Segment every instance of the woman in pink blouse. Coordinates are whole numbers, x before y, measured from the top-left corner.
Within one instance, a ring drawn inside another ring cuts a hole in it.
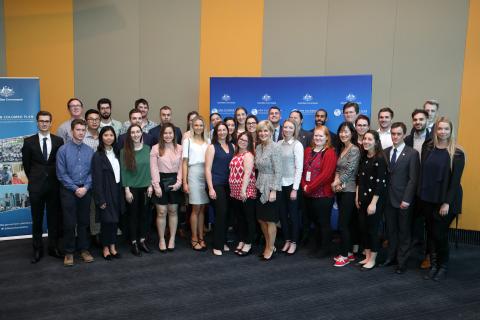
[[[159,248],[160,252],[165,253],[168,251],[173,251],[175,247],[175,237],[178,219],[177,216],[178,206],[182,200],[182,194],[180,190],[182,182],[182,146],[176,143],[175,128],[173,124],[167,123],[162,126],[159,138],[159,143],[153,146],[150,155],[150,166],[153,186],[155,193],[155,200],[157,215],[156,221],[159,238]],[[167,247],[165,240],[166,217],[168,213],[168,221],[170,236]]]

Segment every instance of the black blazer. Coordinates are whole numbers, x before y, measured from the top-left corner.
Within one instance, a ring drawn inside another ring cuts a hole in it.
[[[302,144],[304,148],[305,149],[310,146],[311,146],[313,134],[312,132],[304,130],[302,127],[299,132],[298,139]]]
[[[461,179],[465,164],[465,156],[463,151],[457,148],[454,155],[452,168],[450,170],[450,164],[445,167],[444,177],[448,177],[440,182],[438,186],[441,191],[441,204],[445,203],[449,203],[449,213],[458,214],[462,212],[463,190],[461,184]],[[423,165],[433,149],[434,149],[433,140],[424,143],[422,147],[421,164]],[[417,192],[419,196],[421,188],[423,176],[422,171],[420,172]]]
[[[53,134],[50,134],[52,146],[48,160],[45,160],[41,149],[38,134],[35,134],[24,139],[24,143],[22,149],[22,163],[26,174],[28,178],[28,192],[38,192],[46,190],[50,188],[59,188],[59,183],[56,174],[56,155],[59,148],[64,144],[63,139]]]
[[[153,145],[157,144],[161,129],[162,126],[160,125],[157,126],[149,130],[148,133],[151,136],[153,140]],[[179,128],[175,126],[175,131],[176,143],[181,145],[182,141],[182,133],[180,129],[181,128]]]
[[[383,150],[387,158],[388,172],[388,195],[391,205],[395,208],[399,208],[402,201],[406,202],[412,205],[416,193],[418,177],[420,170],[420,161],[418,151],[406,145],[405,146],[400,155],[397,155],[397,160],[394,167],[390,169],[391,152],[392,154],[393,146]]]
[[[413,144],[414,132],[415,131],[413,127],[410,133],[407,137],[405,137],[404,141],[406,145],[413,148]],[[426,135],[424,143],[430,140],[431,140],[431,132],[427,127],[426,131]]]
[[[108,223],[117,223],[124,204],[123,199],[121,186],[115,182],[115,177],[113,169],[105,153],[96,151],[92,158],[92,184],[94,200],[96,206],[97,218],[99,218],[101,222]],[[106,204],[106,209],[100,209],[101,204]]]

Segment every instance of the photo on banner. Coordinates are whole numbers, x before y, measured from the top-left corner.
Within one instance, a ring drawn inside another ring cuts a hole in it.
[[[23,167],[21,150],[24,138],[35,133],[37,129],[35,116],[40,109],[40,90],[38,78],[0,78],[0,240],[31,236],[31,220],[30,201],[27,186],[28,181]]]

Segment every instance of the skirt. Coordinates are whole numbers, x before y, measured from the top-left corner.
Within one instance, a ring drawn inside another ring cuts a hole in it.
[[[277,223],[279,220],[279,204],[281,197],[281,192],[277,190],[276,195],[276,199],[274,202],[270,202],[262,203],[260,200],[260,196],[257,197],[256,202],[256,216],[258,220]],[[256,194],[260,195],[260,191],[258,189]]]
[[[162,191],[162,195],[159,199],[157,196],[154,196],[154,203],[160,205],[177,204],[181,204],[184,198],[183,199],[182,192],[179,190],[175,191],[169,190],[165,190],[161,182],[160,185]],[[169,178],[175,178],[176,180],[177,174],[178,173],[160,173],[160,181],[162,181],[162,179]]]
[[[207,204],[209,203],[209,199],[208,195],[206,191],[206,183],[204,165],[203,163],[192,165],[188,167],[188,178],[189,194],[188,198],[189,200],[189,204],[196,205]]]

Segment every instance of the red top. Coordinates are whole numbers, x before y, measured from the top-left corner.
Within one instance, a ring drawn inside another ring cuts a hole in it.
[[[304,154],[304,164],[301,183],[302,190],[305,190],[305,185],[308,189],[304,192],[306,196],[315,198],[324,197],[333,197],[334,193],[331,187],[331,183],[334,182],[337,159],[337,155],[332,147],[320,152],[313,152],[312,147],[307,147]],[[310,181],[306,181],[307,172],[310,172]]]
[[[231,190],[230,196],[235,199],[240,200],[241,191],[243,182],[244,170],[244,159],[245,153],[241,154],[238,154],[233,157],[229,165],[230,170],[229,179],[230,190]],[[250,180],[247,186],[246,192],[247,198],[252,199],[256,199],[256,181],[254,167],[250,175]]]

